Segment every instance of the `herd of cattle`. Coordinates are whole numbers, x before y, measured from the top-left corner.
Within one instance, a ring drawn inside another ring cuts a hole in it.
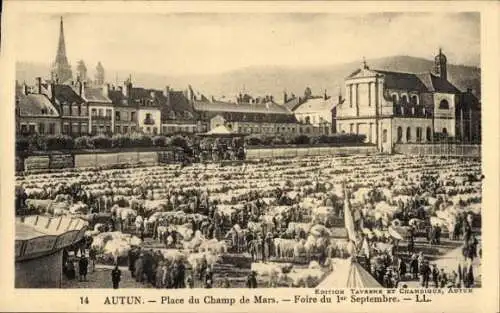
[[[464,216],[474,225],[480,225],[482,176],[480,161],[442,158],[374,155],[373,156],[317,157],[269,160],[238,165],[210,164],[195,164],[185,167],[176,165],[97,171],[92,169],[18,176],[16,192],[26,208],[36,214],[79,216],[89,221],[92,228],[85,235],[93,238],[92,247],[98,255],[116,259],[126,257],[133,246],[141,246],[148,237],[162,246],[158,249],[166,260],[184,260],[192,268],[198,268],[202,260],[212,266],[221,261],[221,256],[228,253],[249,255],[253,262],[252,269],[262,276],[267,276],[271,272],[283,272],[283,268],[291,266],[286,272],[295,274],[294,282],[324,275],[326,260],[333,258],[343,258],[356,253],[356,247],[348,240],[344,224],[344,192],[348,189],[353,218],[357,230],[370,240],[372,248],[387,250],[395,238],[404,240],[404,232],[394,233],[391,229],[404,229],[411,225],[417,230],[427,225],[443,227],[453,239],[458,221]],[[308,268],[300,268],[296,263],[308,263]]]

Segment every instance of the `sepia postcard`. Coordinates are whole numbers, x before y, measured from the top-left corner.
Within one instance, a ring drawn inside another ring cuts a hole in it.
[[[310,312],[499,312],[499,224],[499,17],[499,2],[437,2],[167,1],[8,1],[3,4],[1,35],[2,104],[1,203],[0,311],[11,312]]]

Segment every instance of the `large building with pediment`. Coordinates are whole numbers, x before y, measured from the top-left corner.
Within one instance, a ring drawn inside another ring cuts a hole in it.
[[[377,145],[381,152],[392,152],[395,144],[400,143],[432,143],[452,140],[456,142],[468,143],[473,142],[478,143],[481,139],[481,113],[480,102],[472,93],[470,89],[465,92],[461,91],[448,81],[446,56],[440,50],[435,59],[434,69],[430,72],[421,74],[387,71],[372,69],[364,62],[362,66],[351,74],[345,79],[345,101],[337,106],[335,119],[337,132],[362,134],[366,135],[366,141]]]

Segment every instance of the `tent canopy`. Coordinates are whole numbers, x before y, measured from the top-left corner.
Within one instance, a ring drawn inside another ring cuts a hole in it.
[[[224,125],[220,125],[216,127],[205,133],[201,134],[200,135],[200,136],[223,137],[234,137],[243,136],[243,135],[236,133],[230,130],[225,126]]]
[[[383,288],[360,264],[350,258],[346,260],[340,259],[332,259],[335,263],[333,272],[322,281],[316,288]]]

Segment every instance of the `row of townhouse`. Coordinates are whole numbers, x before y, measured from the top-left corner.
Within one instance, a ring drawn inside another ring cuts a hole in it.
[[[181,91],[174,91],[167,87],[163,90],[146,89],[133,86],[129,79],[123,85],[118,87],[107,85],[97,86],[78,81],[67,84],[60,84],[53,82],[42,82],[41,78],[37,78],[35,86],[17,85],[16,90],[16,132],[23,135],[32,134],[61,134],[74,136],[93,135],[127,134],[138,132],[153,134],[192,133],[206,131],[186,97],[186,93]]]
[[[134,87],[129,77],[122,86],[111,86],[107,84],[98,86],[84,82],[78,81],[65,84],[59,84],[52,81],[44,82],[38,77],[34,86],[18,85],[16,93],[17,132],[21,134],[62,134],[71,136],[125,134],[139,132],[149,134],[202,133],[223,124],[233,132],[243,134],[329,134],[331,130],[331,122],[324,124],[316,124],[302,118],[298,119],[297,114],[285,106],[276,103],[272,97],[254,98],[248,95],[241,95],[234,101],[208,100],[204,95],[196,95],[190,85],[186,91],[176,91],[167,87],[163,90]],[[325,108],[332,102],[326,99],[308,99],[300,104],[310,107],[310,103],[319,100]]]

